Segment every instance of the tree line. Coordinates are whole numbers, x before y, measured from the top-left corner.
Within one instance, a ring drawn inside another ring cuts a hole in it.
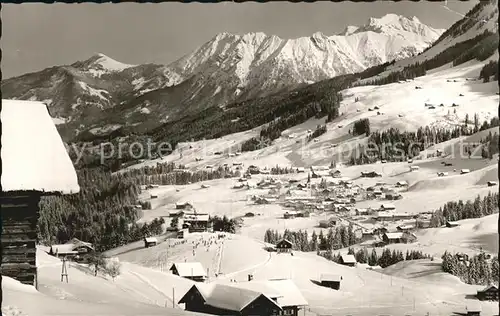
[[[313,139],[318,137],[326,133],[327,129],[326,125],[318,125],[315,130],[311,134],[307,136],[307,140],[310,141]]]
[[[280,233],[276,230],[267,229],[264,236],[264,240],[266,243],[275,244],[283,239],[289,240],[293,245],[292,249],[305,252],[310,251],[315,251],[334,250],[344,248],[356,244],[360,242],[360,238],[358,238],[354,232],[352,224],[348,226],[342,225],[330,228],[329,228],[326,234],[321,229],[318,235],[314,230],[309,238],[309,236],[306,230],[293,231],[286,229],[283,234]]]
[[[366,247],[365,247],[356,251],[352,248],[348,249],[348,255],[354,255],[357,263],[367,264],[370,266],[380,266],[381,268],[385,268],[392,265],[402,261],[426,259],[430,259],[432,256],[422,253],[421,251],[407,250],[405,255],[402,251],[396,250],[392,250],[385,248],[380,256],[379,256],[373,247],[370,255]],[[340,264],[342,255],[339,253],[334,254],[331,250],[327,250],[329,251],[318,253],[318,254],[323,257],[329,260]]]
[[[458,277],[465,283],[475,285],[482,285],[499,284],[499,272],[500,274],[498,256],[494,256],[489,260],[487,255],[482,252],[470,257],[466,255],[457,253],[452,254],[446,250],[442,257],[442,267],[443,271]]]
[[[440,227],[446,223],[446,221],[455,221],[474,218],[479,218],[493,214],[498,212],[499,195],[497,191],[493,193],[490,192],[482,198],[478,195],[474,200],[467,200],[465,203],[463,200],[447,202],[446,204],[433,212],[430,221],[430,227]]]
[[[498,81],[499,72],[498,65],[498,60],[490,60],[489,63],[485,64],[481,70],[480,72],[479,79],[483,79],[483,82],[489,82],[492,75],[493,77],[494,75],[494,81]]]
[[[482,148],[481,156],[484,158],[492,159],[494,155],[499,153],[499,135],[496,131],[493,135],[490,130],[488,135],[480,140],[480,143],[483,145]]]
[[[100,169],[83,169],[77,171],[80,188],[80,192],[76,194],[59,196],[43,197],[40,203],[40,215],[37,227],[39,239],[42,243],[51,244],[64,243],[74,238],[93,243],[100,252],[109,249],[131,242],[139,240],[146,235],[156,235],[162,233],[163,219],[155,219],[151,223],[139,224],[135,223],[141,213],[136,206],[140,189],[131,178],[113,176],[110,172],[106,172]]]
[[[369,136],[371,131],[370,130],[370,122],[368,118],[363,118],[365,119],[360,119],[354,122],[353,127],[353,132],[352,132],[354,136],[360,135],[364,135]]]
[[[373,147],[366,147],[360,144],[356,150],[351,155],[349,159],[350,164],[356,165],[370,163],[383,159],[390,161],[401,161],[417,156],[420,152],[433,145],[441,143],[462,136],[468,136],[480,131],[486,130],[493,127],[499,126],[499,121],[498,117],[491,118],[490,122],[485,121],[480,126],[478,117],[475,113],[473,122],[470,123],[468,113],[463,124],[454,128],[439,128],[426,126],[418,128],[416,132],[406,131],[401,131],[396,128],[390,128],[386,130],[371,132],[368,138],[368,143]],[[361,126],[369,126],[369,121],[359,120],[357,124],[360,128],[364,130]],[[491,145],[494,151],[494,145]]]

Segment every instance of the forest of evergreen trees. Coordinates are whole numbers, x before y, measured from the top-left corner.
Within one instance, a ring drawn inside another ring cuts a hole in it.
[[[325,92],[320,101],[316,101],[308,105],[297,108],[289,109],[276,119],[273,120],[260,131],[259,137],[254,137],[244,142],[240,151],[244,152],[257,150],[270,145],[272,141],[280,137],[282,132],[287,129],[302,123],[312,117],[318,117],[327,116],[327,121],[332,120],[339,116],[338,109],[339,105],[342,100],[342,95],[334,90]],[[326,132],[326,124],[323,129],[322,127],[317,133]],[[342,84],[342,88],[347,86],[347,82]]]
[[[495,256],[490,259],[483,253],[478,254],[470,257],[466,255],[457,253],[453,254],[447,251],[442,255],[442,267],[443,271],[458,277],[465,283],[475,285],[485,285],[496,284],[498,287],[499,279],[499,272],[500,274],[498,256]]]
[[[308,134],[307,140],[310,141],[313,139],[318,137],[325,133],[326,133],[327,129],[326,125],[318,125],[314,131],[309,136]]]
[[[48,244],[64,243],[73,238],[93,243],[100,252],[130,242],[139,240],[147,235],[154,235],[162,233],[163,219],[155,219],[149,224],[139,225],[135,223],[140,214],[140,210],[135,207],[140,190],[133,180],[127,177],[117,177],[108,172],[98,169],[85,169],[77,171],[80,187],[79,194],[48,197],[43,197],[40,203],[40,217],[38,223],[39,240],[43,243]]]
[[[148,166],[114,174],[101,168],[85,168],[77,170],[78,177],[81,190],[78,194],[53,197],[44,197],[40,204],[40,216],[38,227],[40,241],[47,244],[62,243],[74,238],[93,243],[101,252],[130,242],[139,240],[146,235],[157,235],[162,233],[163,219],[155,219],[151,223],[139,225],[135,223],[142,211],[135,206],[140,204],[143,210],[150,209],[152,205],[148,202],[139,202],[140,185],[156,184],[161,185],[180,185],[213,179],[228,177],[239,176],[239,172],[235,172],[225,168],[209,171],[190,172],[172,163],[166,163],[148,167]]]
[[[485,121],[480,126],[477,114],[474,117],[473,122],[470,122],[467,114],[463,125],[451,129],[430,127],[428,126],[418,128],[416,132],[401,131],[395,128],[391,128],[383,131],[376,131],[371,133],[367,142],[373,146],[366,149],[361,145],[351,156],[349,162],[354,165],[373,163],[378,160],[384,159],[388,161],[403,161],[418,155],[422,151],[430,146],[462,136],[467,136],[490,128],[499,126],[499,121],[498,117],[494,117],[489,122]],[[492,151],[495,150],[493,142],[491,142]],[[495,137],[492,135],[489,141]]]
[[[480,143],[483,144],[481,156],[484,158],[492,159],[494,155],[499,153],[499,135],[496,131],[493,135],[490,130],[488,135],[484,138],[480,140]]]
[[[489,82],[492,75],[493,77],[494,75],[494,81],[498,81],[499,71],[498,60],[491,60],[490,62],[484,65],[480,72],[479,78],[483,80],[483,82]]]
[[[498,211],[499,196],[498,192],[490,193],[482,198],[478,196],[473,200],[467,200],[464,204],[463,200],[448,202],[437,210],[434,211],[431,217],[430,223],[430,227],[440,227],[446,223],[446,221],[455,221],[473,218],[479,218],[499,212]]]
[[[359,243],[360,241],[354,233],[352,225],[346,226],[343,225],[330,228],[325,235],[321,229],[318,235],[314,230],[309,238],[308,233],[306,230],[293,231],[286,229],[283,234],[271,229],[266,230],[264,238],[264,241],[268,243],[275,244],[281,240],[286,239],[293,243],[293,250],[306,251],[304,252],[311,251],[334,250],[344,248]]]
[[[239,177],[241,172],[228,167],[219,166],[217,169],[201,170],[193,172],[186,169],[181,165],[176,165],[173,163],[157,163],[157,166],[146,166],[139,168],[130,169],[116,174],[117,177],[129,179],[134,183],[138,185],[146,185],[150,184],[157,185],[183,185],[202,181],[225,178]]]
[[[364,135],[369,136],[371,131],[370,130],[370,122],[368,118],[363,118],[365,119],[361,119],[354,122],[353,127],[353,135]]]
[[[429,259],[432,257],[430,255],[424,254],[420,251],[406,251],[406,255],[401,251],[397,250],[392,250],[385,248],[380,256],[379,256],[373,247],[370,255],[366,247],[362,248],[357,251],[351,248],[348,249],[348,254],[354,255],[358,263],[367,264],[370,266],[380,266],[381,268],[385,268],[392,265],[402,261],[409,260]],[[329,251],[319,253],[319,255],[327,259],[336,263],[341,263],[341,254],[339,253],[334,254],[331,250],[327,250]]]

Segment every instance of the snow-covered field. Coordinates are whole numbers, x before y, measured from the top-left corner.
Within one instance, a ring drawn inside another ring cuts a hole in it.
[[[314,130],[318,124],[324,124],[324,119],[313,119],[284,131],[279,139],[275,140],[271,146],[257,151],[247,152],[235,157],[212,154],[218,151],[236,152],[239,145],[246,140],[257,135],[260,128],[225,136],[218,139],[184,143],[179,144],[174,153],[161,159],[150,160],[130,167],[137,168],[146,165],[154,165],[158,162],[174,162],[185,165],[193,169],[202,169],[208,165],[217,166],[227,163],[240,162],[247,166],[253,164],[262,167],[284,166],[288,165],[305,166],[329,164],[334,157],[342,154],[345,159],[348,153],[367,140],[363,137],[351,137],[347,132],[353,128],[353,122],[363,118],[369,118],[371,131],[393,128],[404,130],[415,130],[421,126],[453,127],[463,124],[466,114],[472,119],[476,113],[481,123],[497,115],[499,99],[497,82],[484,83],[479,80],[467,81],[466,78],[477,78],[482,67],[486,62],[471,61],[455,67],[444,67],[440,70],[404,83],[396,83],[380,86],[366,86],[353,88],[342,91],[344,97],[339,110],[342,115],[327,125],[327,132],[319,137],[317,142],[304,142],[309,130]],[[426,103],[434,105],[436,109],[430,109],[425,106]],[[489,59],[498,59],[498,53]],[[376,105],[380,109],[371,111]],[[435,148],[439,148],[447,144],[440,144]],[[451,107],[454,102],[459,107]],[[423,89],[415,89],[416,85]],[[204,159],[196,162],[196,158]],[[333,149],[332,144],[337,144]],[[383,113],[377,116],[377,112]]]

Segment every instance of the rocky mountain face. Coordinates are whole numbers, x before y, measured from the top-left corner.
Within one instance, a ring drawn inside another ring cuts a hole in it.
[[[434,29],[421,23],[418,19],[389,14],[379,19],[371,18],[365,25],[358,27],[350,26],[341,34],[329,36],[319,32],[311,36],[294,39],[285,39],[262,33],[252,33],[241,35],[221,33],[191,53],[168,65],[126,65],[102,54],[96,54],[87,60],[68,65],[54,67],[2,81],[3,98],[45,101],[64,138],[68,141],[83,131],[96,135],[105,134],[125,126],[141,132],[173,120],[213,107],[225,108],[228,104],[285,91],[342,74],[358,72],[375,65],[416,55],[432,44],[445,31]]]

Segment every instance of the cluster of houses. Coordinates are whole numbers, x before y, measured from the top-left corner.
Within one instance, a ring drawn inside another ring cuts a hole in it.
[[[198,232],[208,232],[212,230],[210,223],[210,217],[208,213],[201,213],[196,210],[193,205],[187,202],[177,202],[175,211],[170,212],[169,216],[173,218],[177,218],[181,228],[177,227],[179,233],[178,237],[183,238],[183,234],[187,232],[191,233]]]

